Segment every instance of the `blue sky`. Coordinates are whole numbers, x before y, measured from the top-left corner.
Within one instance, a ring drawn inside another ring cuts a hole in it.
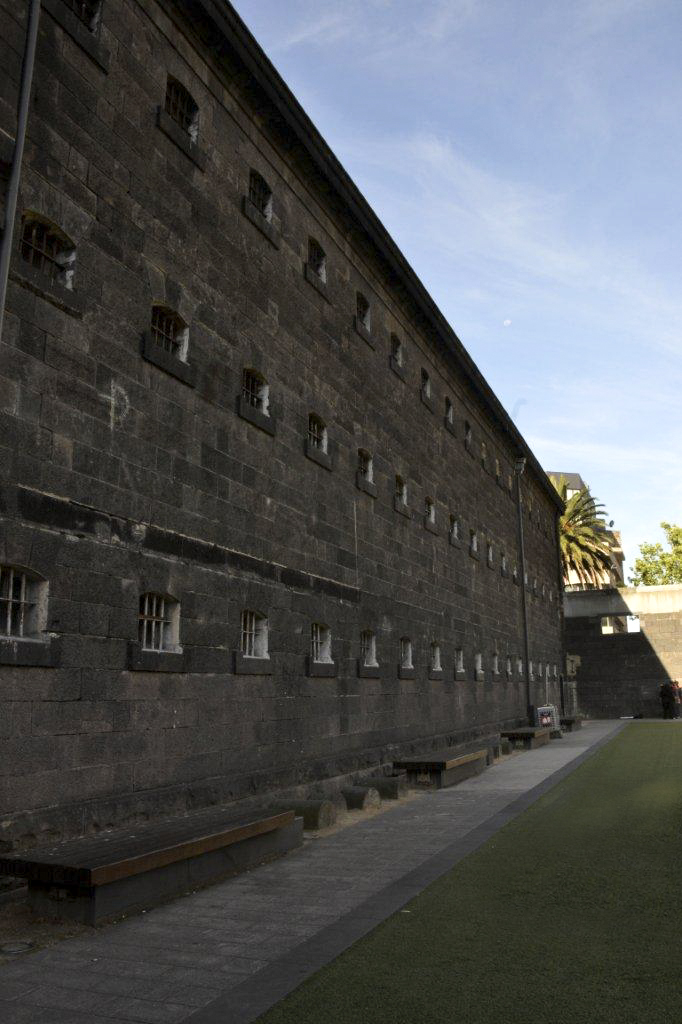
[[[233,0],[236,8],[412,264],[545,467],[580,472],[620,529],[630,564],[642,541],[661,539],[660,520],[682,521],[682,293],[680,288],[682,261],[682,4],[675,0],[406,0]]]

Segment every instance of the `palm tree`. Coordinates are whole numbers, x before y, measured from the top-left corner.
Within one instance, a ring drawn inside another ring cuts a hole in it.
[[[571,569],[582,585],[597,587],[602,583],[604,572],[608,574],[612,566],[611,548],[603,515],[604,507],[590,493],[586,486],[567,499],[567,480],[563,477],[549,477],[565,504],[565,510],[559,521],[559,536],[564,584],[568,583]]]

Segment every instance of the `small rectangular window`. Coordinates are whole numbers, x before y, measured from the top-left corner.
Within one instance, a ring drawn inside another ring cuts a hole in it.
[[[308,266],[312,272],[324,282],[326,282],[326,254],[318,242],[314,239],[310,237],[308,248]]]
[[[369,483],[373,483],[373,459],[369,452],[363,449],[358,449],[358,470],[361,477]]]
[[[242,396],[247,403],[257,410],[265,415],[269,415],[269,388],[265,380],[260,374],[253,370],[249,369],[244,369],[242,379]]]
[[[258,172],[251,170],[249,180],[249,199],[252,204],[266,220],[270,221],[272,216],[272,191],[266,181]]]
[[[403,669],[413,669],[412,641],[408,638],[401,638],[400,643],[400,664]]]
[[[362,663],[364,667],[378,667],[376,651],[376,638],[374,633],[370,630],[366,630],[361,633],[361,653]]]
[[[196,142],[198,134],[198,119],[199,111],[196,103],[186,88],[177,80],[169,75],[167,82],[165,101],[165,111],[179,127],[189,135],[192,141]]]
[[[176,650],[178,637],[178,609],[177,602],[165,595],[150,592],[140,595],[139,608],[139,641],[143,650],[156,651],[171,651]]]
[[[332,663],[331,638],[331,633],[329,629],[326,625],[319,623],[313,623],[311,627],[311,656],[313,662],[329,664]]]
[[[463,648],[457,647],[455,651],[455,665],[457,673],[461,673],[465,671],[464,654]]]

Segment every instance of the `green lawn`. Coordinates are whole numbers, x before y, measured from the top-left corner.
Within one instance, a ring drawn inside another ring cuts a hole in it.
[[[410,913],[397,913],[259,1019],[270,1024],[540,1024],[682,1022],[682,724],[631,725],[539,801],[407,906]]]

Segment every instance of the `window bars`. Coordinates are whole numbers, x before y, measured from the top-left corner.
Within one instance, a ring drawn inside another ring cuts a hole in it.
[[[365,479],[368,482],[373,482],[373,462],[372,457],[369,452],[363,449],[358,449],[358,471],[361,477]]]
[[[20,251],[23,260],[43,273],[54,283],[62,275],[64,268],[64,256],[68,248],[62,239],[44,222],[31,218],[25,218],[22,228]]]
[[[0,566],[0,636],[21,638],[32,632],[34,607],[32,580],[28,574],[8,566]]]
[[[326,255],[323,249],[315,239],[310,237],[308,247],[308,266],[322,281],[326,281]]]
[[[64,0],[67,6],[76,16],[90,31],[94,31],[98,24],[101,7],[101,0]]]
[[[169,77],[167,81],[165,104],[166,113],[196,142],[198,118],[198,107],[190,94],[184,86],[174,78]]]
[[[151,334],[153,341],[170,354],[179,358],[182,354],[183,344],[182,335],[185,329],[184,323],[179,316],[167,308],[155,305],[152,310],[151,329]]]
[[[266,181],[258,172],[251,170],[249,181],[249,200],[262,216],[269,221],[272,215],[272,192]]]
[[[241,652],[245,657],[254,658],[268,658],[268,633],[266,617],[252,610],[244,610],[241,616]]]
[[[396,475],[395,480],[395,499],[401,504],[407,504],[407,486],[405,481],[400,475]]]
[[[325,625],[318,623],[312,623],[311,630],[311,653],[312,661],[318,663],[331,663],[332,659],[331,654],[331,635],[329,629]]]
[[[378,664],[376,654],[376,638],[374,633],[370,630],[366,630],[361,633],[361,653],[362,665],[366,667],[376,667]]]
[[[171,609],[174,602],[166,596],[156,593],[151,592],[140,595],[139,612],[139,641],[143,650],[156,651],[165,651],[173,649],[172,624]]]
[[[255,409],[265,414],[268,414],[268,388],[263,376],[252,370],[244,369],[242,379],[242,396],[247,403]]]
[[[432,498],[426,496],[425,501],[425,517],[427,521],[431,523],[435,523],[436,519],[436,515],[435,504]]]
[[[421,375],[421,389],[425,397],[429,398],[431,395],[431,381],[428,372],[422,368]]]
[[[311,447],[325,453],[327,449],[327,428],[321,419],[313,414],[310,414],[309,418],[308,433],[308,439]]]
[[[412,643],[410,639],[405,637],[400,639],[400,664],[402,668],[409,669],[413,669],[412,652]]]

